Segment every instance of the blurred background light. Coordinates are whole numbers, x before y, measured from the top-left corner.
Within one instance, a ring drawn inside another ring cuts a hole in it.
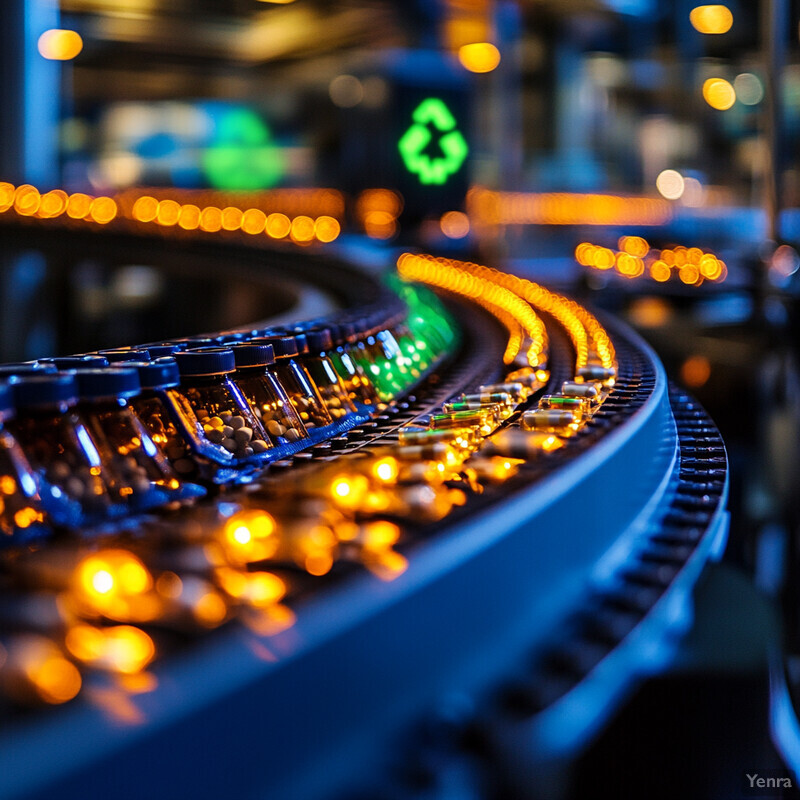
[[[764,96],[764,87],[759,77],[752,73],[742,73],[736,76],[733,83],[737,99],[744,104],[749,106],[756,105],[761,102]]]
[[[675,200],[682,196],[685,188],[685,182],[683,176],[675,170],[671,169],[667,169],[658,174],[656,181],[656,187],[660,194],[666,199]]]
[[[41,34],[38,40],[38,51],[45,59],[63,61],[74,59],[83,50],[83,39],[76,31],[63,29],[50,29]]]
[[[332,80],[329,85],[329,94],[332,101],[336,106],[343,108],[348,108],[356,106],[364,100],[364,87],[361,81],[356,77],[352,75],[339,75]]]
[[[704,83],[702,89],[703,96],[707,103],[713,108],[717,110],[726,110],[732,107],[736,100],[736,93],[733,85],[726,80],[721,78],[708,78]]]
[[[702,34],[722,34],[728,32],[732,26],[733,22],[733,14],[727,6],[718,4],[696,6],[690,13],[690,21],[693,27]]]
[[[500,52],[496,46],[488,42],[476,42],[462,45],[459,49],[458,54],[460,63],[469,71],[475,73],[485,73],[493,71],[499,65],[501,58]]]

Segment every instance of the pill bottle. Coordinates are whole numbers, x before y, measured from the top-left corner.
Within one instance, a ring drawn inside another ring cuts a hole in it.
[[[12,388],[7,381],[0,384],[0,548],[12,544],[22,544],[47,535],[51,532],[39,492],[34,472],[17,442],[5,427],[15,414]]]
[[[204,347],[175,353],[181,379],[181,390],[202,430],[197,433],[217,448],[218,452],[227,451],[233,459],[246,459],[252,457],[262,457],[270,448],[269,437],[241,391],[231,378],[236,369],[234,352],[230,349],[219,347]]]
[[[298,350],[296,337],[289,335],[271,335],[262,337],[254,337],[249,340],[249,344],[268,345],[273,347],[275,362],[269,368],[285,391],[309,434],[313,434],[318,428],[324,428],[333,422],[333,418],[315,382],[304,365],[297,360]]]
[[[277,446],[296,443],[308,437],[308,433],[296,410],[278,379],[268,369],[275,363],[274,348],[268,344],[236,344],[231,347],[234,353],[236,368],[234,381],[246,398],[268,434],[272,444]]]
[[[391,401],[405,390],[412,381],[409,371],[399,345],[388,327],[388,321],[385,313],[377,311],[365,318],[362,324],[363,332],[362,338],[363,348],[359,348],[356,355],[356,361],[365,373],[370,376],[379,398],[384,403]]]
[[[357,411],[357,407],[351,398],[344,382],[337,372],[328,354],[333,345],[330,329],[326,328],[306,330],[305,337],[310,351],[303,361],[317,387],[334,422],[341,420],[349,413]]]
[[[343,382],[351,400],[357,404],[373,405],[379,402],[377,391],[368,375],[351,355],[351,350],[357,341],[356,326],[350,322],[344,322],[329,325],[332,341],[332,346],[326,353]]]
[[[141,390],[140,394],[131,399],[131,405],[138,419],[142,422],[155,445],[166,456],[179,478],[183,480],[193,477],[197,470],[188,441],[176,422],[177,414],[172,411],[168,391],[179,386],[180,377],[176,361],[170,357],[163,357],[147,362],[129,362],[125,365],[137,369]]]
[[[229,451],[205,438],[204,427],[198,420],[187,399],[180,388],[180,375],[176,360],[172,357],[161,357],[148,362],[128,362],[138,370],[142,390],[140,394],[131,401],[134,411],[147,430],[154,443],[166,456],[182,483],[215,484],[236,480],[241,471],[232,467],[235,458]]]
[[[132,409],[131,400],[140,394],[138,371],[134,368],[115,367],[97,370],[81,370],[76,373],[79,396],[78,409],[108,469],[110,493],[114,499],[129,506],[131,510],[137,511],[159,506],[196,495],[191,489],[182,486],[164,453],[158,449],[144,426]]]
[[[7,422],[9,431],[18,442],[35,472],[44,510],[56,525],[75,526],[100,521],[113,511],[121,511],[123,507],[116,507],[109,491],[110,477],[98,449],[77,409],[77,386],[76,373],[59,372],[45,375],[25,375],[13,380],[12,385],[16,416]]]

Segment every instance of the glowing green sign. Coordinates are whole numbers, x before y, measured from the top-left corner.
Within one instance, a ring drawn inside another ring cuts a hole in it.
[[[406,169],[417,176],[422,184],[444,185],[451,175],[459,171],[469,152],[468,145],[460,131],[456,127],[456,120],[444,102],[437,98],[431,97],[422,101],[412,114],[412,124],[397,143]],[[424,152],[433,140],[432,128],[439,133],[438,146],[443,155],[432,157]]]
[[[232,108],[215,120],[215,132],[213,144],[202,154],[202,163],[205,174],[213,187],[224,190],[257,190],[274,186],[282,177],[283,167],[280,151],[272,142],[270,130],[258,114],[246,108]]]

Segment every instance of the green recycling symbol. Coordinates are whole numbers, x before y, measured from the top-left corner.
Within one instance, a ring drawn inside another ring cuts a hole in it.
[[[280,151],[273,142],[270,129],[258,114],[247,108],[230,108],[216,122],[214,140],[202,155],[202,167],[209,182],[215,189],[251,191],[270,187],[279,182],[283,172],[283,165]]]
[[[417,175],[422,184],[445,184],[450,176],[458,172],[470,151],[466,141],[456,126],[456,120],[444,102],[438,98],[431,97],[422,101],[413,112],[412,117],[413,123],[398,141],[398,147],[407,171]],[[438,146],[444,156],[431,157],[423,151],[429,146],[433,138],[431,126],[439,133]]]

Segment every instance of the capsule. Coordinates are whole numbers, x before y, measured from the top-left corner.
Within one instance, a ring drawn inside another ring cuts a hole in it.
[[[504,403],[495,403],[487,404],[477,401],[468,400],[443,403],[443,413],[456,413],[466,411],[475,411],[482,410],[493,415],[498,422],[513,414],[513,407]]]
[[[482,405],[500,404],[511,405],[513,401],[511,395],[507,392],[502,391],[492,392],[484,392],[482,391],[478,393],[462,394],[459,399],[461,402],[472,403],[478,403]]]
[[[561,394],[565,396],[583,398],[593,402],[597,401],[599,393],[596,387],[590,383],[578,383],[567,381],[561,385]]]
[[[558,431],[566,429],[578,422],[578,418],[570,411],[566,410],[544,409],[538,409],[529,411],[523,413],[520,419],[520,427],[524,430],[541,430]]]
[[[477,428],[482,435],[488,435],[496,426],[493,418],[494,414],[487,413],[485,409],[477,411],[463,411],[433,415],[430,419],[430,427],[433,429],[441,429],[471,427]]]
[[[530,388],[525,386],[521,381],[508,382],[484,385],[478,387],[479,392],[484,393],[505,393],[509,394],[513,402],[517,403],[525,399],[530,392]],[[464,394],[461,399],[464,399]]]
[[[503,456],[518,459],[529,459],[540,456],[542,453],[551,452],[564,446],[564,442],[552,433],[522,430],[513,428],[509,428],[498,432],[487,439],[480,451],[481,454]]]
[[[399,445],[427,445],[441,442],[464,448],[468,448],[475,445],[478,438],[473,430],[468,428],[458,428],[443,430],[417,429],[402,429],[399,433]]]
[[[566,397],[559,395],[546,395],[541,398],[539,405],[543,409],[569,410],[578,415],[583,415],[588,409],[588,403],[585,399],[577,397]]]
[[[578,369],[578,376],[584,380],[597,380],[605,382],[613,380],[616,374],[616,369],[613,367],[603,367],[600,365],[586,365]]]

